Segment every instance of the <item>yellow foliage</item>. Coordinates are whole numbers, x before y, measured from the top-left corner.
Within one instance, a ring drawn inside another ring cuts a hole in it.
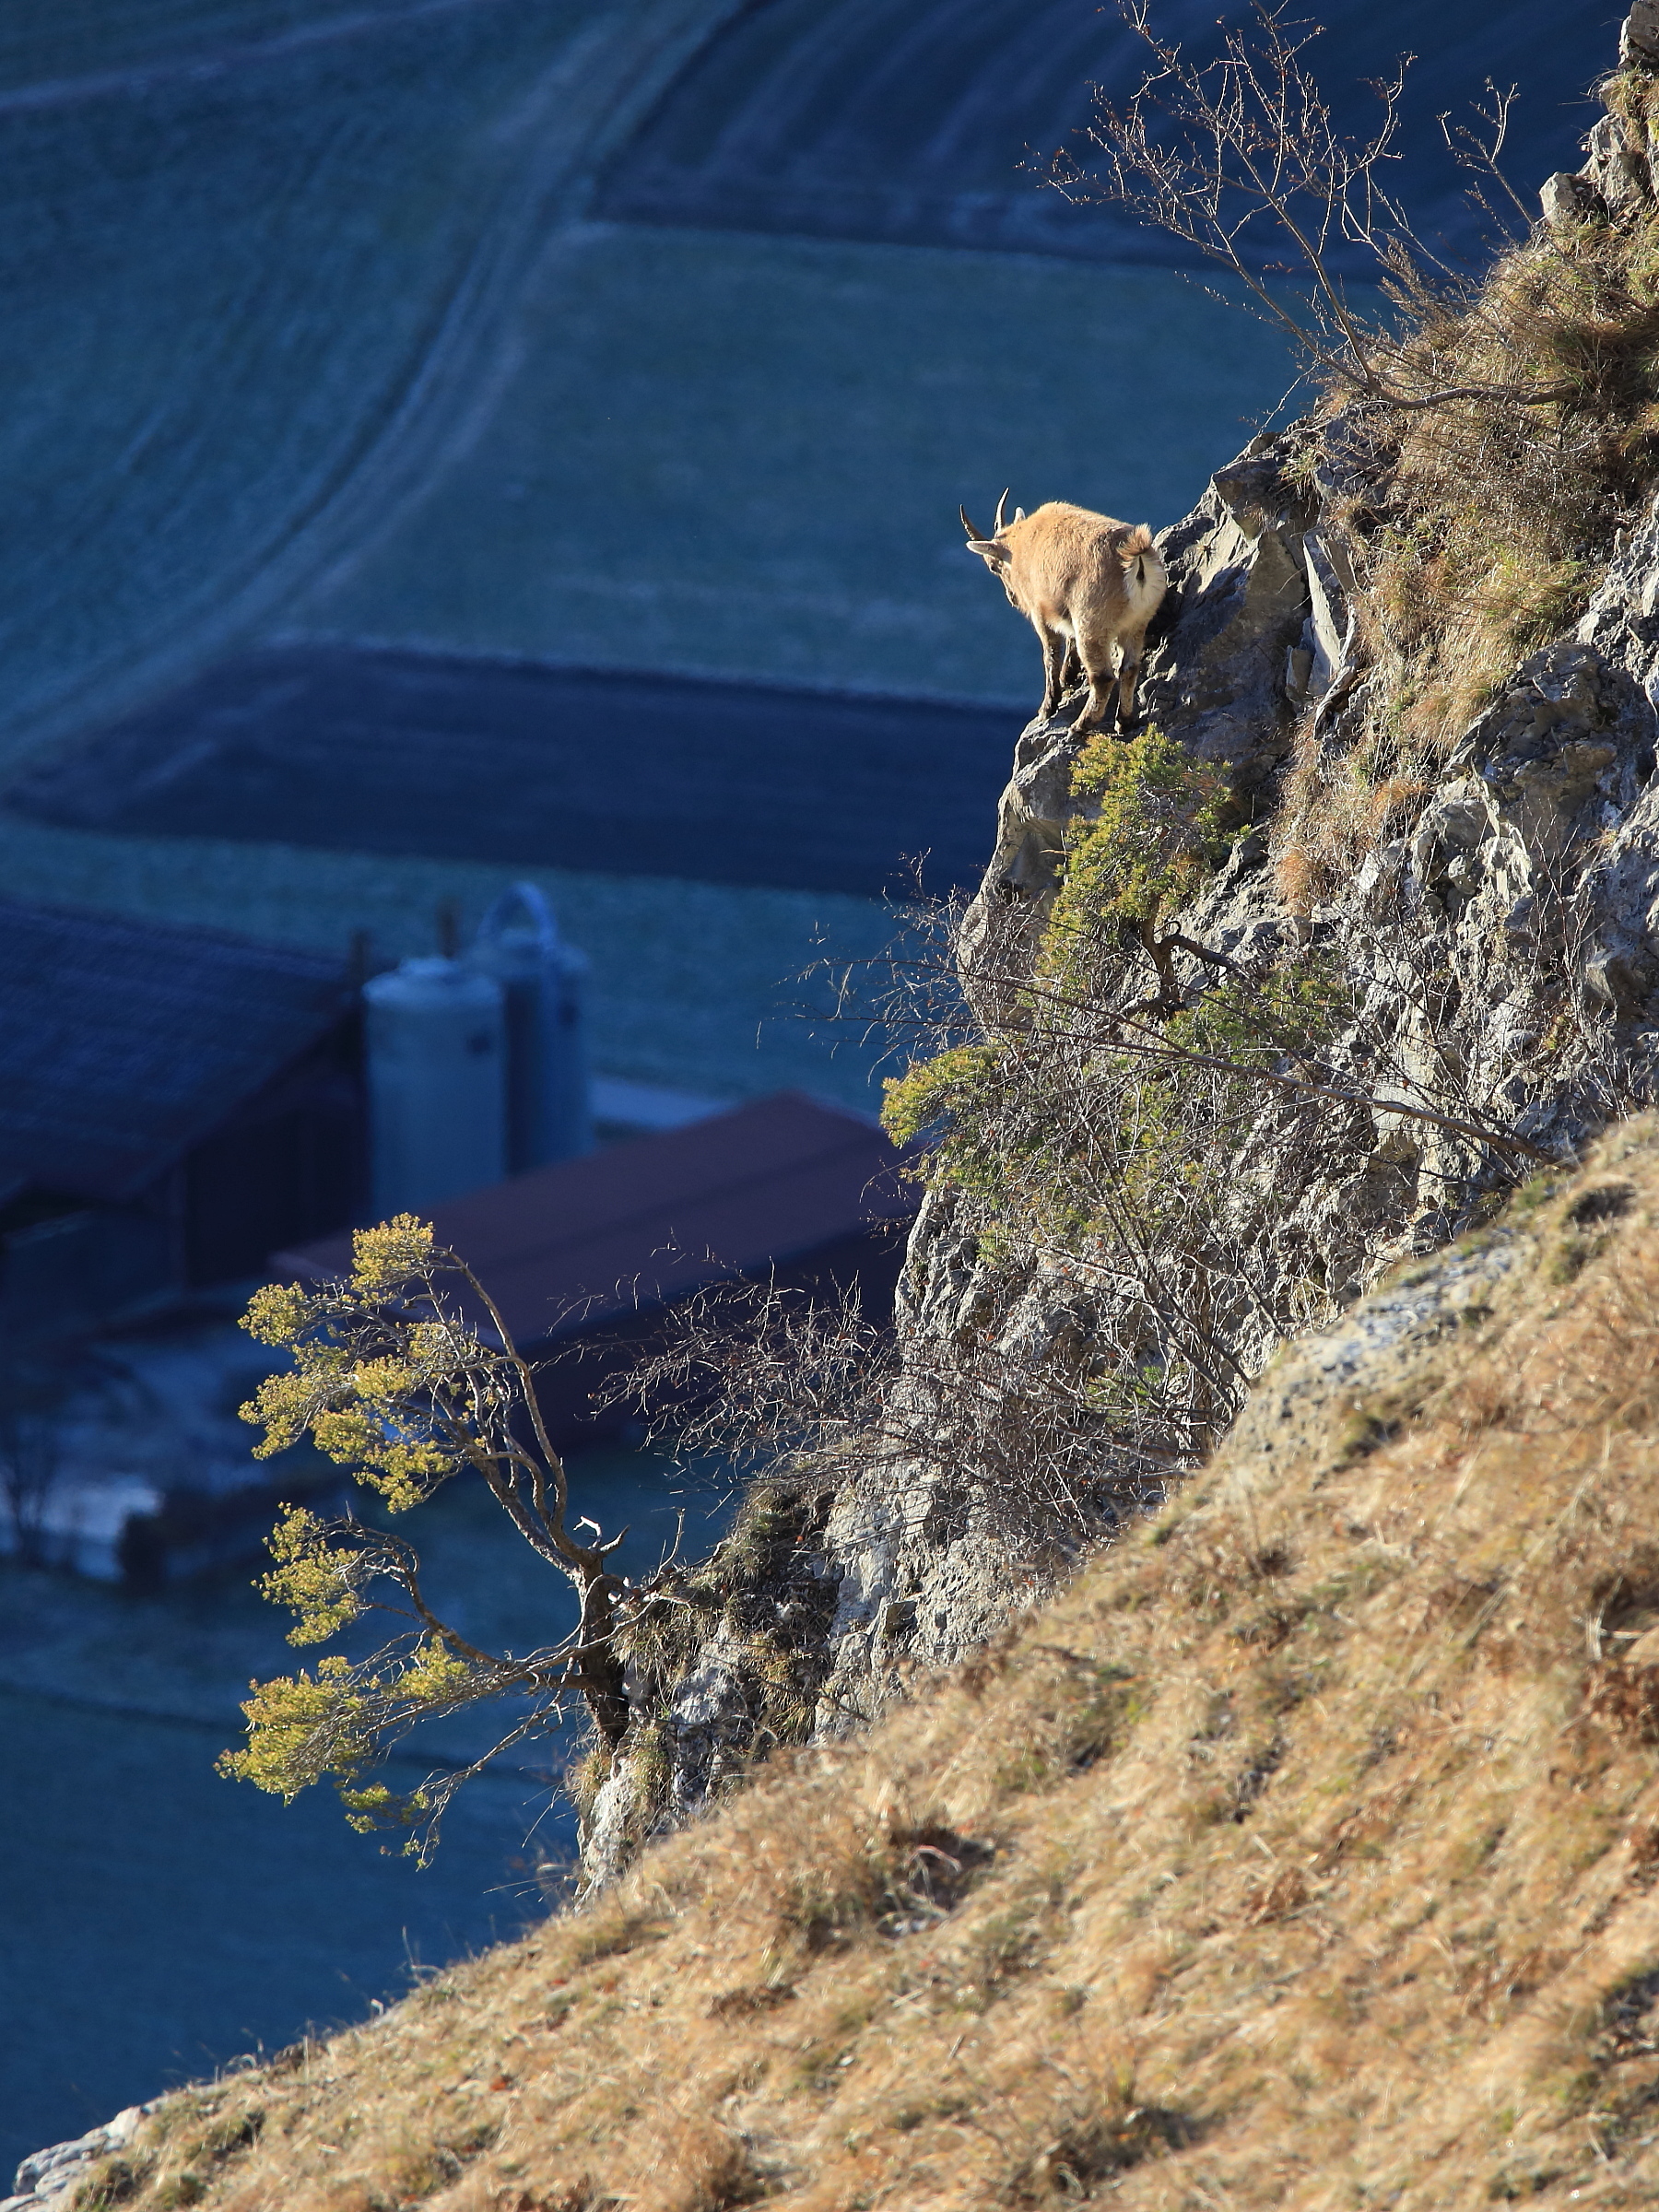
[[[392,1406],[425,1380],[418,1367],[407,1359],[388,1356],[371,1361],[360,1361],[351,1370],[351,1385],[359,1396],[371,1406],[382,1408]]]
[[[305,1508],[286,1507],[283,1518],[265,1541],[278,1565],[256,1585],[269,1601],[291,1607],[300,1616],[287,1641],[297,1645],[324,1641],[358,1618],[363,1607],[353,1586],[352,1571],[357,1554],[331,1547],[324,1526]]]
[[[339,1786],[337,1794],[347,1813],[348,1825],[359,1833],[369,1833],[384,1829],[407,1826],[431,1806],[429,1793],[422,1788],[402,1797],[382,1783],[358,1788]]]
[[[309,1322],[312,1302],[299,1284],[284,1286],[272,1284],[255,1290],[239,1324],[262,1343],[275,1347],[291,1345]]]
[[[425,1279],[431,1272],[435,1257],[435,1234],[432,1227],[410,1214],[400,1214],[385,1223],[354,1231],[352,1288],[362,1296],[376,1296],[396,1288],[413,1278]]]
[[[243,1324],[261,1341],[288,1349],[292,1365],[266,1378],[241,1415],[265,1430],[256,1453],[266,1458],[306,1441],[400,1511],[420,1502],[449,1477],[470,1465],[500,1488],[500,1470],[523,1460],[512,1422],[533,1394],[512,1346],[486,1347],[441,1295],[445,1278],[472,1282],[455,1255],[437,1247],[429,1226],[406,1214],[356,1236],[354,1276],[314,1288],[268,1286],[252,1298]],[[527,1667],[476,1653],[433,1616],[420,1594],[418,1558],[407,1543],[352,1523],[327,1527],[304,1508],[287,1507],[268,1543],[276,1564],[259,1585],[265,1596],[294,1611],[291,1643],[318,1643],[357,1622],[369,1605],[362,1594],[378,1578],[395,1586],[403,1602],[392,1608],[433,1629],[410,1649],[406,1636],[356,1666],[337,1656],[320,1663],[317,1674],[253,1685],[246,1747],[223,1758],[220,1771],[286,1796],[332,1773],[355,1827],[408,1825],[418,1812],[430,1813],[420,1851],[429,1850],[451,1784],[404,1799],[381,1785],[359,1787],[360,1771],[420,1718],[530,1684]],[[550,1546],[562,1541],[556,1518],[543,1514]],[[557,1460],[549,1461],[551,1488],[563,1501]]]
[[[359,1359],[339,1337],[342,1318],[331,1295],[280,1292],[279,1309],[295,1366],[264,1380],[254,1399],[241,1408],[241,1418],[266,1430],[253,1455],[269,1458],[309,1437],[320,1452],[379,1491],[400,1512],[419,1501],[466,1462],[463,1447],[436,1431],[437,1413],[430,1394],[483,1348],[470,1333],[450,1324],[412,1322],[403,1328],[407,1352]],[[259,1292],[249,1312],[276,1312],[267,1292]]]
[[[449,1651],[440,1639],[427,1636],[402,1663],[376,1672],[379,1662],[360,1666],[337,1654],[319,1660],[315,1678],[305,1673],[251,1685],[251,1696],[241,1706],[249,1725],[245,1747],[220,1755],[218,1771],[291,1801],[300,1791],[332,1774],[358,1829],[383,1824],[376,1816],[395,1807],[395,1822],[403,1825],[428,1803],[422,1792],[403,1799],[382,1785],[356,1786],[359,1775],[382,1752],[387,1735],[400,1734],[411,1724],[487,1693],[494,1687],[488,1671]]]
[[[434,1706],[469,1700],[479,1686],[480,1670],[471,1662],[454,1653],[439,1638],[427,1637],[390,1687],[395,1696],[415,1705]]]
[[[342,1348],[333,1344],[289,1339],[297,1365],[291,1370],[265,1377],[253,1400],[240,1408],[240,1418],[253,1425],[264,1425],[266,1434],[253,1449],[254,1457],[269,1457],[291,1447],[306,1436],[320,1407],[325,1407],[341,1389],[348,1386],[350,1361]],[[312,1325],[309,1310],[300,1325]],[[264,1293],[256,1293],[251,1312]]]
[[[315,1679],[305,1673],[251,1686],[252,1695],[241,1706],[249,1725],[246,1747],[220,1754],[217,1768],[227,1777],[245,1780],[288,1801],[328,1771],[354,1774],[371,1757],[373,1745],[360,1724],[364,1702],[349,1661],[337,1655],[320,1660]]]

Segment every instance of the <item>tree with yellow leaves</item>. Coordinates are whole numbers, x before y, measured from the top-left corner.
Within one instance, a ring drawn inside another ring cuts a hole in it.
[[[377,1605],[403,1614],[412,1625],[367,1660],[325,1656],[315,1670],[252,1686],[246,1747],[222,1755],[220,1771],[286,1797],[331,1777],[355,1827],[413,1829],[406,1849],[426,1856],[453,1792],[500,1752],[555,1724],[573,1693],[584,1699],[601,1740],[613,1748],[626,1733],[629,1712],[615,1635],[631,1589],[607,1564],[622,1537],[582,1543],[571,1532],[566,1469],[547,1436],[532,1371],[477,1276],[413,1215],[356,1232],[351,1276],[316,1288],[269,1285],[255,1294],[241,1323],[259,1342],[291,1353],[292,1366],[267,1377],[241,1417],[265,1430],[255,1456],[270,1457],[305,1438],[402,1512],[469,1469],[482,1478],[526,1543],[574,1583],[582,1606],[577,1629],[563,1641],[521,1657],[481,1651],[435,1615],[422,1594],[417,1555],[402,1537],[348,1520],[326,1524],[303,1508],[288,1507],[268,1543],[276,1565],[259,1586],[298,1617],[288,1640],[298,1646],[329,1640]],[[483,1759],[402,1796],[364,1774],[417,1724],[502,1694],[529,1699],[528,1708]],[[401,1603],[367,1594],[374,1584],[401,1594]]]

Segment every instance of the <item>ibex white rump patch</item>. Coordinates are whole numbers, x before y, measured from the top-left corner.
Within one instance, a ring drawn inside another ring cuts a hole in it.
[[[1041,712],[1051,716],[1070,683],[1086,677],[1089,692],[1075,728],[1098,728],[1107,724],[1116,684],[1116,727],[1129,727],[1146,630],[1166,594],[1168,575],[1147,524],[1131,525],[1065,502],[1046,502],[1028,517],[1020,508],[1010,522],[1003,521],[1008,494],[1004,490],[991,535],[982,534],[959,508],[970,551],[978,554],[1003,583],[1008,601],[1036,628],[1043,651],[1045,684]]]

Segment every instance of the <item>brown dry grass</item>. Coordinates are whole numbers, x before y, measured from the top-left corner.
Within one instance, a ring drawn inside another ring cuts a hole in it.
[[[90,2202],[264,2212],[710,2211],[768,2198],[796,2212],[1027,2206],[1092,2197],[1137,2207],[1469,2207],[1521,2196],[1600,2207],[1653,2204],[1659,2186],[1659,1125],[1617,1133],[1583,1177],[1515,1210],[1522,1263],[1437,1355],[1443,1380],[1367,1426],[1333,1396],[1260,1452],[1245,1430],[1173,1505],[977,1662],[930,1683],[864,1743],[782,1758],[707,1820],[652,1848],[614,1893],[422,1989],[382,2019],[255,2073],[171,2099]]]
[[[1474,395],[1372,425],[1378,442],[1371,483],[1330,519],[1347,529],[1360,571],[1359,645],[1371,672],[1348,741],[1329,752],[1305,731],[1289,782],[1278,844],[1285,856],[1287,895],[1302,903],[1341,879],[1358,858],[1410,818],[1460,737],[1517,662],[1572,627],[1622,526],[1641,509],[1659,469],[1659,210],[1643,201],[1615,221],[1537,229],[1530,240],[1502,255],[1468,303],[1449,302],[1407,284],[1399,297],[1409,336],[1399,364],[1402,382],[1421,391],[1474,385]],[[1639,134],[1659,114],[1659,78],[1628,68],[1601,87],[1603,100]],[[1543,389],[1560,394],[1547,405],[1526,404],[1520,394]]]

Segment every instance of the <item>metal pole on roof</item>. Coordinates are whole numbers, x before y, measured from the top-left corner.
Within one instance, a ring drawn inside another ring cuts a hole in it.
[[[585,1003],[589,963],[584,954],[561,941],[552,912],[537,887],[522,881],[502,893],[485,914],[469,954],[469,965],[497,982],[503,992],[506,1031],[506,1160],[510,1174],[589,1151],[593,1147]]]

